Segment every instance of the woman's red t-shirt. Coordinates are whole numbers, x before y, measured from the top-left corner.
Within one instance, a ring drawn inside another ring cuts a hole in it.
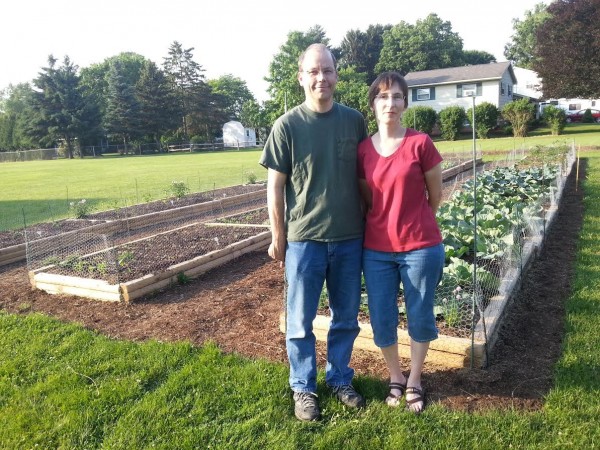
[[[366,181],[372,193],[372,208],[367,212],[364,242],[364,247],[373,250],[391,252],[404,252],[436,245],[442,242],[442,237],[433,212],[428,202],[424,174],[442,161],[442,157],[427,134],[422,133],[407,128],[404,139],[396,151],[388,157],[380,156],[374,147],[370,137],[360,143],[358,149],[358,176]]]

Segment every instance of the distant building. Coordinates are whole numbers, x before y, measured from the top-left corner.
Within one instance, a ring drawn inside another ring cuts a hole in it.
[[[245,128],[239,121],[231,121],[223,124],[223,143],[224,147],[248,147],[257,146],[255,129],[249,128]]]
[[[491,103],[500,109],[506,104],[513,100],[513,88],[517,81],[511,62],[501,62],[448,68],[407,73],[405,79],[409,88],[409,104],[414,107],[419,105],[432,107],[437,113],[448,106],[461,106],[468,110],[472,105],[471,97],[475,96],[478,104],[485,102]]]

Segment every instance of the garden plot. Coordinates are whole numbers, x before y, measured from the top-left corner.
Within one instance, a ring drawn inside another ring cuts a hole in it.
[[[66,293],[104,300],[131,300],[174,283],[185,283],[190,278],[212,269],[245,253],[266,248],[270,241],[270,232],[266,231],[264,225],[247,223],[255,210],[266,209],[266,192],[262,190],[165,211],[160,211],[98,225],[92,232],[82,231],[65,233],[57,236],[35,241],[28,244],[28,261],[31,282],[34,287],[53,293]],[[223,217],[224,223],[213,223]]]
[[[136,228],[140,229],[144,221],[155,227],[159,222],[167,222],[175,220],[180,216],[183,220],[186,215],[194,217],[202,211],[207,219],[214,218],[232,208],[237,203],[242,203],[252,198],[257,199],[264,197],[265,188],[264,184],[253,184],[233,186],[189,195],[179,198],[172,198],[124,207],[118,207],[110,210],[87,214],[81,219],[67,219],[27,226],[23,229],[19,229],[0,232],[0,267],[17,262],[24,261],[26,257],[26,243],[55,237],[67,233],[74,234],[82,230],[88,233],[113,233],[117,227],[130,233]]]
[[[481,366],[485,364],[488,351],[495,343],[504,312],[519,287],[521,278],[541,249],[546,231],[553,222],[562,193],[564,182],[573,165],[574,157],[572,151],[566,159],[563,152],[562,158],[556,165],[524,168],[529,162],[523,161],[520,168],[500,168],[482,173],[477,198],[478,219],[477,257],[474,258],[474,219],[472,203],[472,180],[466,181],[463,191],[456,192],[440,210],[438,216],[446,248],[447,264],[442,282],[436,294],[435,312],[441,337],[430,344],[429,359],[441,365],[450,367]],[[372,330],[363,312],[360,322],[361,331],[355,345],[359,348],[378,351],[372,341]],[[398,331],[400,356],[410,357],[410,342],[406,328],[403,304],[400,296],[401,324]],[[326,340],[330,320],[324,305],[313,325],[317,339]],[[280,319],[280,330],[285,331],[285,321],[283,313]]]

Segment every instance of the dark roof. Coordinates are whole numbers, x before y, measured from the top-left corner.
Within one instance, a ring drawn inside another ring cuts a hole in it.
[[[512,79],[513,83],[517,82],[511,63],[509,61],[505,62],[474,65],[423,71],[409,73],[404,77],[409,87],[430,85],[447,84],[452,84],[460,82],[466,82],[501,79],[504,73],[508,70]]]

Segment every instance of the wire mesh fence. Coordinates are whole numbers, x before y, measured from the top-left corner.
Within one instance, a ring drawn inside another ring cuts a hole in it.
[[[443,183],[444,199],[437,216],[444,240],[446,263],[442,280],[436,291],[434,309],[440,335],[468,339],[486,345],[498,327],[502,315],[527,265],[544,240],[550,224],[560,202],[565,181],[574,163],[575,153],[573,146],[557,145],[510,152],[505,158],[489,163],[476,165],[475,170],[462,171]],[[407,330],[407,320],[402,286],[398,298],[401,329]],[[362,318],[368,320],[368,293],[363,284]],[[327,305],[327,294],[324,290],[321,303],[322,311]]]
[[[37,272],[41,270],[47,273],[102,280],[112,284],[124,282],[151,274],[164,271],[175,265],[253,237],[265,231],[266,193],[264,189],[248,189],[244,186],[237,189],[237,195],[232,195],[235,189],[224,190],[200,202],[163,209],[158,206],[140,205],[127,211],[102,212],[103,220],[81,230],[74,230],[43,238],[29,239],[30,231],[26,232],[27,263],[30,271]]]

